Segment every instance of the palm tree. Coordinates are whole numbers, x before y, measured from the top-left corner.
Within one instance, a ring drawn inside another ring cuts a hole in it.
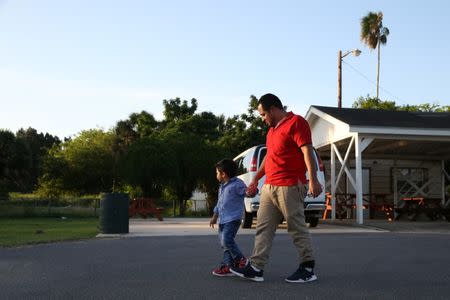
[[[366,16],[361,19],[361,32],[360,36],[362,41],[371,49],[375,49],[378,48],[377,80],[377,88],[376,97],[379,98],[379,82],[380,60],[380,44],[385,45],[387,41],[387,37],[389,34],[389,30],[387,27],[383,27],[382,21],[383,17],[383,12],[374,13],[376,12],[369,12]]]

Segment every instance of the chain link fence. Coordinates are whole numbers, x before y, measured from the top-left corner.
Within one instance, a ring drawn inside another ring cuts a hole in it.
[[[0,217],[61,217],[65,216],[80,217],[98,217],[100,214],[100,197],[63,197],[55,199],[52,199],[29,196],[24,197],[16,196],[8,199],[3,198],[0,202]]]

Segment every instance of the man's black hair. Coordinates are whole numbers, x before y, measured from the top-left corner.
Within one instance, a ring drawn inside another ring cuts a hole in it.
[[[258,105],[260,104],[262,107],[264,111],[269,111],[272,106],[283,110],[284,108],[282,104],[282,103],[278,97],[270,93],[269,93],[260,97],[259,102],[258,100]]]
[[[233,160],[229,159],[223,159],[216,163],[215,167],[220,171],[225,173],[229,178],[235,177],[237,173],[237,169],[238,169],[237,165]]]

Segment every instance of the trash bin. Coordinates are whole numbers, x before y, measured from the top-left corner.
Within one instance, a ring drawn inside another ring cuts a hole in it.
[[[129,233],[129,217],[128,213],[129,205],[129,198],[128,194],[122,193],[104,193],[102,197],[100,205],[101,210],[100,221],[100,229],[102,233],[110,234],[113,233]]]

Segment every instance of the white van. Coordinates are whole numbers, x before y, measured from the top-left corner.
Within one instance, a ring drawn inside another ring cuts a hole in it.
[[[251,148],[236,156],[233,160],[237,163],[238,169],[237,177],[244,181],[248,185],[253,179],[267,152],[266,146],[263,144]],[[307,196],[304,201],[306,222],[310,224],[310,227],[316,227],[318,223],[319,219],[326,207],[325,200],[325,190],[323,188],[322,192],[318,197],[314,198]],[[256,215],[259,205],[260,191],[265,180],[265,176],[259,180],[258,185],[259,193],[253,198],[245,198],[245,210],[242,227],[245,228],[251,228],[253,219]],[[325,188],[325,182],[324,167],[317,152],[314,150],[317,170],[317,176],[320,183]]]

